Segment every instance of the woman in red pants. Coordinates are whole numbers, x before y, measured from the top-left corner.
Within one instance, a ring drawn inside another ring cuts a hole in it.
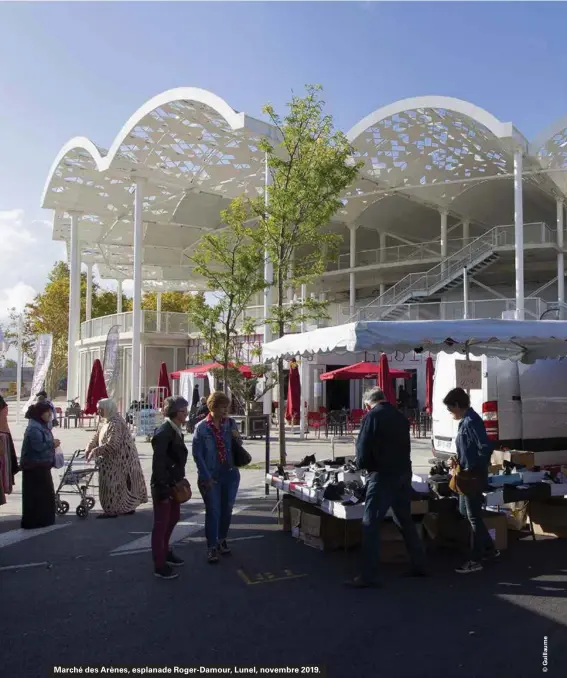
[[[184,442],[183,428],[188,415],[188,402],[182,397],[168,398],[164,406],[165,421],[152,438],[153,456],[151,486],[154,511],[154,524],[152,534],[152,551],[155,576],[164,579],[174,579],[179,575],[172,569],[183,565],[184,561],[173,553],[169,543],[172,532],[180,517],[180,504],[172,499],[172,489],[177,483],[185,478],[185,468],[188,452]]]

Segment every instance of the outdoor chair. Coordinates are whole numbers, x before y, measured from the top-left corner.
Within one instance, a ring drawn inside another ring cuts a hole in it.
[[[364,414],[364,410],[360,409],[353,409],[351,412],[347,422],[347,432],[353,433],[356,428],[360,427]]]
[[[325,418],[321,413],[317,412],[308,412],[308,433],[310,429],[317,430],[318,434],[319,439],[320,437],[321,428],[325,425]]]

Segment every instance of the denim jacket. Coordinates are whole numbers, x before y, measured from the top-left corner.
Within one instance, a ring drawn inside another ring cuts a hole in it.
[[[493,449],[492,445],[488,438],[484,424],[480,416],[471,408],[469,408],[460,422],[455,442],[460,466],[463,470],[482,469],[480,470],[488,469]]]
[[[55,457],[54,450],[54,440],[50,429],[46,426],[32,419],[29,422],[25,432],[22,447],[21,460],[21,464],[24,469],[31,466],[53,466]]]
[[[197,467],[199,479],[206,482],[217,478],[221,468],[218,451],[215,438],[205,419],[197,425],[192,442],[192,453]],[[227,418],[221,425],[220,429],[224,440],[228,463],[228,467],[234,467],[232,451],[232,446],[233,430],[238,431],[237,426],[233,419]]]

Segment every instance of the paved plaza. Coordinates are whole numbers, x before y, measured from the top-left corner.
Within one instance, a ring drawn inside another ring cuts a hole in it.
[[[77,518],[72,510],[51,529],[27,533],[19,530],[20,487],[0,511],[0,575],[5,623],[11,630],[11,643],[2,650],[2,675],[18,678],[44,678],[55,665],[185,665],[196,664],[261,665],[325,664],[332,678],[381,675],[394,678],[535,676],[542,673],[542,651],[547,637],[550,676],[567,676],[563,623],[567,622],[567,547],[559,540],[520,541],[511,545],[502,562],[476,576],[461,578],[452,571],[455,555],[432,555],[433,576],[427,580],[404,580],[400,566],[385,566],[385,588],[379,591],[352,591],[342,588],[343,579],[356,571],[358,553],[322,553],[297,542],[280,530],[272,512],[276,496],[265,497],[262,470],[244,471],[232,533],[234,554],[213,568],[205,562],[203,502],[196,499],[183,506],[182,518],[174,535],[179,553],[187,560],[179,579],[169,583],[153,578],[148,541],[153,519],[149,503],[133,516],[110,521],[95,521],[98,505],[86,521]],[[328,441],[289,442],[290,459],[299,458],[312,451],[321,458],[331,453]],[[56,431],[67,454],[87,444],[90,433],[74,429]],[[426,441],[414,441],[415,470],[424,469],[428,451]],[[147,480],[151,464],[151,448],[146,442],[137,443]],[[247,443],[256,463],[264,459],[263,442]],[[22,428],[13,424],[16,444],[20,448]],[[189,478],[195,482],[194,464],[190,462]],[[272,459],[278,453],[272,441]],[[516,641],[510,642],[512,628]]]

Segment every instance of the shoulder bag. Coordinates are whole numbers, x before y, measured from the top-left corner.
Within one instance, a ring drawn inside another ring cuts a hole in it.
[[[461,495],[468,495],[468,496],[482,493],[485,488],[486,481],[483,473],[475,470],[462,470],[458,464],[449,482],[449,486],[452,491]]]
[[[191,499],[192,495],[192,491],[191,486],[189,482],[185,477],[182,480],[178,482],[172,487],[171,492],[171,499],[175,502],[180,504],[185,503]]]
[[[232,450],[234,465],[239,468],[244,467],[250,464],[252,460],[251,456],[243,446],[240,437],[235,434],[235,429],[232,429]],[[234,420],[230,419],[232,424],[236,425]]]

